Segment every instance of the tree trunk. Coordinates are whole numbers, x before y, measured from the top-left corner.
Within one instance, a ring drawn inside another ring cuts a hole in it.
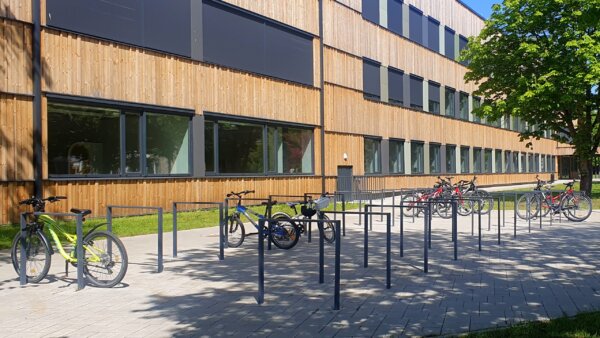
[[[587,195],[587,196],[591,196],[592,187],[593,169],[593,161],[586,156],[580,156],[579,162],[580,180],[581,178],[580,185],[580,191],[584,191]]]

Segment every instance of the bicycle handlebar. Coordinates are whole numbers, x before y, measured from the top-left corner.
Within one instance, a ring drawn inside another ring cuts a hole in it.
[[[246,190],[236,193],[232,191],[232,192],[226,195],[226,197],[237,196],[239,198],[241,198],[243,194],[244,195],[256,192],[253,190]]]

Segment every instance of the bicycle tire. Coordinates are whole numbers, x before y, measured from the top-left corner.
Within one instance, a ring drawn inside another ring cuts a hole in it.
[[[120,239],[110,232],[104,231],[94,231],[84,238],[83,242],[84,258],[84,272],[90,284],[97,287],[106,288],[113,287],[121,282],[127,272],[128,264],[128,256],[124,245]],[[109,244],[111,244],[111,250],[109,250]]]
[[[237,218],[229,218],[229,220],[226,231],[227,231],[227,242],[229,247],[237,247],[241,246],[245,238],[245,229],[243,223]]]
[[[37,283],[47,276],[51,263],[51,259],[50,250],[47,245],[47,243],[39,232],[35,231],[36,232],[29,232],[27,236],[26,245],[27,262],[26,267],[26,273],[28,282]],[[18,276],[20,276],[20,269],[21,239],[21,234],[18,232],[13,241],[11,248],[11,258],[13,266]],[[44,259],[40,265],[39,260]],[[43,252],[39,251],[43,248]]]
[[[588,196],[582,195],[577,196],[573,195],[570,195],[565,197],[561,203],[561,208],[565,216],[570,220],[576,222],[581,222],[587,219],[591,215],[592,209],[592,201]]]
[[[466,200],[459,198],[457,200],[457,213],[462,216],[468,216],[472,213],[474,212],[474,202],[471,200]]]
[[[469,201],[472,205],[472,212],[480,213],[483,215],[490,213],[493,207],[490,201],[491,195],[487,191],[481,190],[477,190],[466,194],[470,197],[473,197],[481,201],[481,210],[479,210],[479,204],[475,201]]]
[[[530,193],[522,195],[517,201],[516,210],[518,217],[524,220],[532,219],[537,217],[540,208],[534,195]],[[529,214],[527,207],[527,199],[529,199]]]
[[[403,196],[401,200],[401,204],[405,206],[401,208],[402,212],[405,217],[418,217],[418,215],[420,210],[421,209],[416,207],[418,204],[418,197],[414,194],[408,194],[404,196]]]
[[[335,243],[336,231],[334,223],[330,221],[329,217],[325,215],[324,214],[322,219],[326,221],[322,223],[322,234],[324,238],[325,241],[329,243]]]
[[[291,218],[283,218],[278,219],[276,223],[271,225],[271,240],[276,247],[287,250],[292,248],[298,243],[299,237],[299,232],[298,228],[294,222]]]
[[[451,202],[445,201],[439,201],[435,203],[434,208],[434,212],[438,214],[441,218],[448,219],[452,218],[452,207]]]

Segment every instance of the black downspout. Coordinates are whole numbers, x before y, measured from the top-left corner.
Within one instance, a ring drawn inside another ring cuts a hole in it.
[[[41,38],[41,8],[40,0],[32,0],[33,17],[32,58],[33,101],[33,159],[34,181],[34,195],[41,198],[43,193],[42,184],[42,137],[41,133],[42,129],[42,108],[41,85],[41,46],[40,42]]]
[[[323,19],[323,0],[319,0],[319,22],[320,52],[320,112],[321,142],[321,173],[322,177],[321,181],[322,189],[321,187],[322,193],[326,193],[325,170],[325,126],[324,89],[324,61],[323,57],[324,52]]]

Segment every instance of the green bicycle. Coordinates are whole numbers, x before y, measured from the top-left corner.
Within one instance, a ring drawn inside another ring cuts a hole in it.
[[[80,261],[76,255],[77,236],[66,232],[60,224],[47,215],[32,216],[31,221],[26,224],[26,235],[22,240],[21,233],[16,234],[12,244],[11,257],[14,269],[20,276],[21,241],[25,240],[25,250],[27,259],[26,270],[28,281],[36,283],[42,280],[48,273],[51,263],[51,256],[54,251],[44,231],[44,227],[52,238],[59,253],[66,261],[66,271],[69,264],[76,266]],[[121,282],[125,275],[128,265],[128,259],[126,250],[120,239],[110,232],[97,230],[103,223],[95,226],[83,236],[84,263],[84,273],[91,284],[98,287],[112,287]],[[33,197],[18,203],[22,205],[31,205],[35,212],[44,212],[46,202],[53,203],[67,198],[62,196],[53,196],[43,199]],[[71,244],[73,249],[67,252],[59,239],[58,234],[60,234]],[[91,210],[81,209],[71,209],[71,212],[85,216],[91,214]]]

